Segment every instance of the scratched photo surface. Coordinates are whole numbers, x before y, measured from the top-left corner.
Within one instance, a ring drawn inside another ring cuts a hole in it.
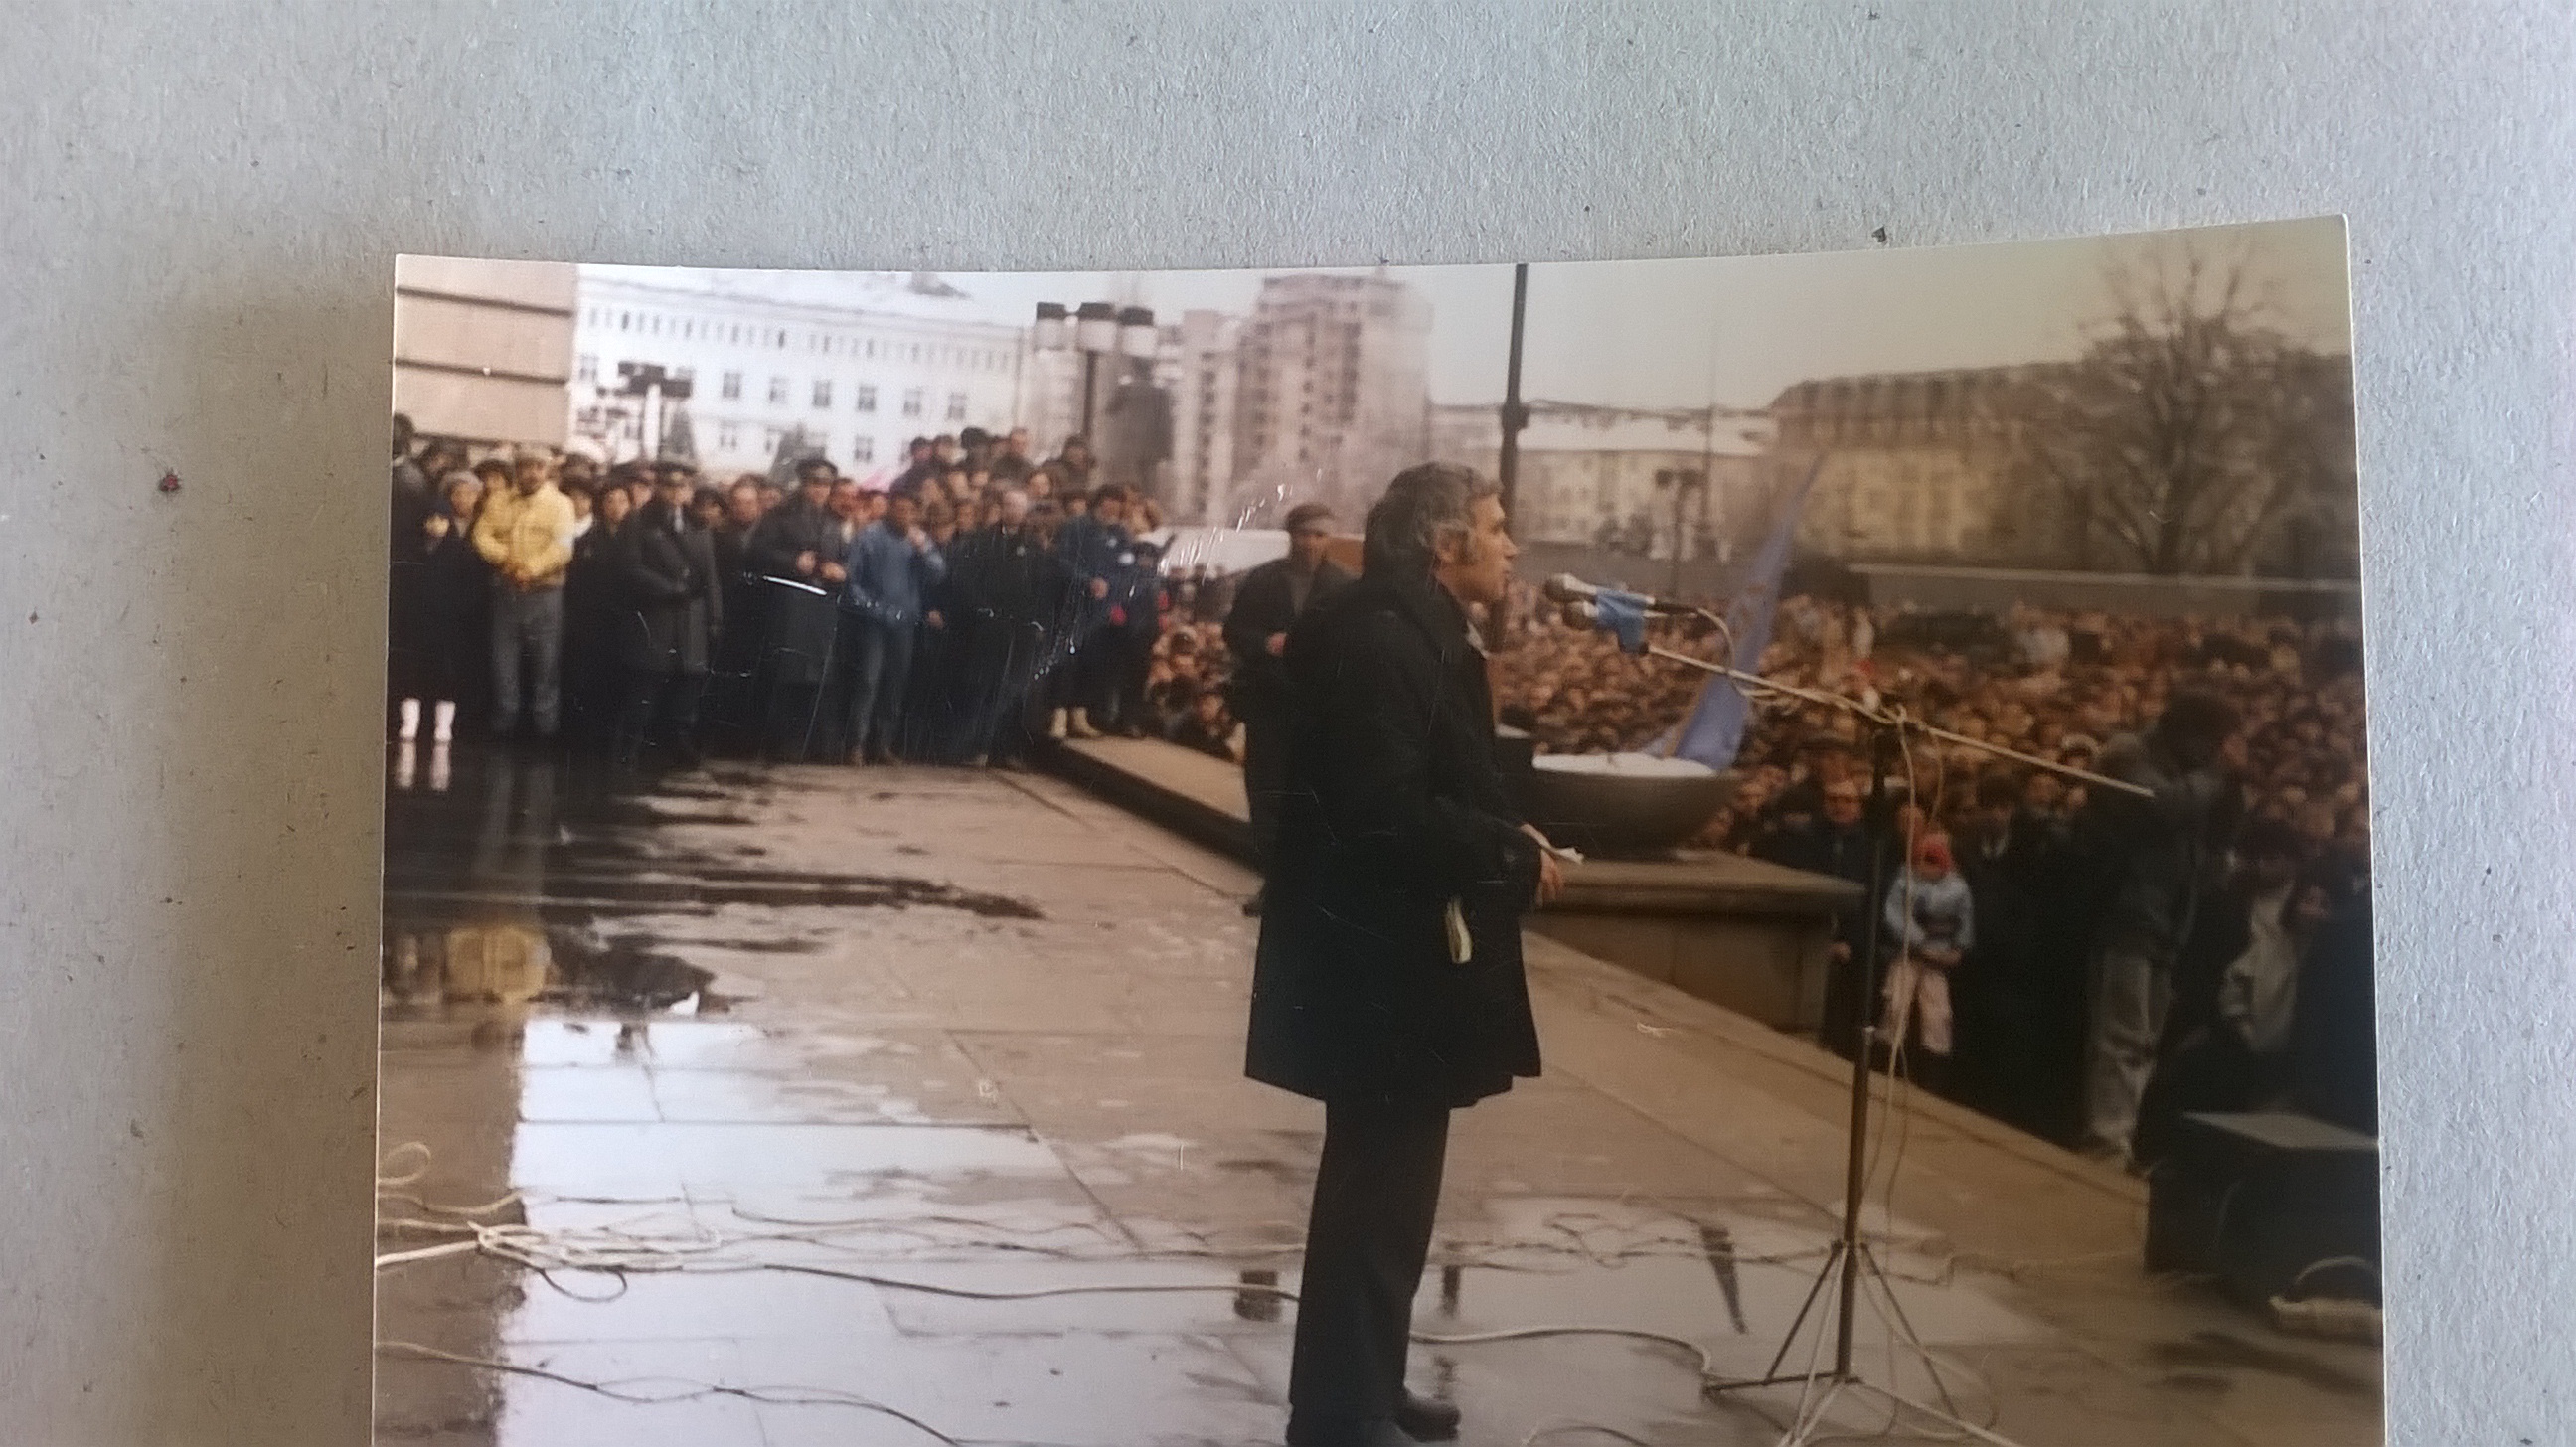
[[[1291,629],[1361,572],[1370,511],[1400,473],[1450,463],[1494,489],[1517,552],[1500,601],[1460,610],[1493,715],[1483,777],[1552,845],[1564,892],[1518,921],[1540,1072],[1452,1117],[1404,1380],[1470,1443],[2363,1444],[2381,1439],[2375,1073],[2358,512],[2345,228],[2327,219],[1969,248],[1689,260],[1145,273],[759,272],[405,257],[395,272],[375,1424],[379,1445],[1256,1444],[1282,1441],[1325,1108],[1245,1073],[1266,863],[1295,848]],[[1489,948],[1451,903],[1455,954]]]

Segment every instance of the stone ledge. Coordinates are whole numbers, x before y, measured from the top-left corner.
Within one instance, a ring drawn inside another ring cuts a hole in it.
[[[1791,1104],[1816,1122],[1819,1140],[1838,1137],[1850,1090],[1851,1064],[1807,1040],[1633,965],[1608,960],[1548,936],[1545,913],[1525,929],[1525,955],[1534,995],[1591,1005],[1575,1015],[1620,1014],[1652,1027],[1614,1045],[1607,1039],[1580,1042],[1580,1030],[1561,1037],[1557,1059],[1595,1084],[1691,1139],[1719,1128],[1691,1118],[1734,1090],[1752,1086]],[[1041,745],[1040,760],[1072,782],[1220,853],[1248,862],[1251,850],[1239,768],[1157,740],[1102,739]],[[2108,1222],[2089,1222],[2087,1249],[2134,1243],[2147,1194],[2143,1183],[1952,1103],[1916,1090],[1908,1111],[1922,1143],[1973,1141],[2016,1161],[2031,1186],[2043,1181],[2125,1207]],[[1719,856],[1718,877],[1736,884],[1657,886],[1650,876],[1692,865],[1706,871],[1710,856],[1678,863],[1601,861],[1576,870],[1625,882],[1641,871],[1648,882],[1621,885],[1664,900],[1663,913],[1721,913],[1730,887],[1773,905],[1739,912],[1801,915],[1832,910],[1861,893],[1853,884],[1733,856]],[[1707,1098],[1688,1102],[1658,1099],[1643,1081],[1623,1079],[1652,1059],[1728,1062],[1706,1080]],[[1815,1182],[1801,1182],[1819,1202],[1838,1199],[1839,1152]],[[1618,910],[1606,894],[1575,909],[1550,912],[1557,918]],[[1889,1082],[1882,1076],[1873,1084],[1874,1115],[1889,1106]]]

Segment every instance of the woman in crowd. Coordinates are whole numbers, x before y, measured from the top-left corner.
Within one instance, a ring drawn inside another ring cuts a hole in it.
[[[467,537],[481,486],[470,472],[456,471],[443,478],[445,503],[409,514],[408,536],[396,536],[389,583],[389,671],[398,701],[398,738],[407,743],[417,739],[427,703],[435,744],[449,744],[453,738],[459,699],[482,654],[472,627],[476,603],[485,590],[484,564]]]

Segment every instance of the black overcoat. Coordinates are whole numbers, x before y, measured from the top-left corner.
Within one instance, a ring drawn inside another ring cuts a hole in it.
[[[675,529],[658,499],[629,520],[613,541],[613,558],[621,599],[614,632],[621,666],[643,673],[703,673],[708,671],[712,638],[722,622],[724,591],[709,533],[695,528]]]
[[[1239,718],[1267,723],[1286,712],[1285,663],[1268,655],[1266,641],[1271,635],[1291,630],[1299,615],[1291,585],[1292,559],[1277,559],[1256,567],[1241,580],[1223,624],[1223,635],[1233,662],[1228,701]],[[1349,574],[1328,560],[1321,564],[1310,586],[1308,608],[1318,605],[1352,582]]]
[[[1267,876],[1248,1034],[1247,1073],[1254,1079],[1321,1100],[1431,1100],[1462,1107],[1539,1073],[1539,1050],[1523,969],[1519,921],[1535,899],[1541,855],[1508,802],[1495,755],[1490,690],[1462,608],[1428,577],[1396,582],[1364,578],[1302,616],[1287,642],[1290,740],[1280,851]],[[1445,918],[1450,900],[1461,901],[1474,946],[1468,963],[1452,963]]]

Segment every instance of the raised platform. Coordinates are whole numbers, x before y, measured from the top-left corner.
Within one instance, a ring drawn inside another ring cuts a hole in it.
[[[1783,1031],[1815,1031],[1821,1020],[1832,916],[1862,892],[1847,882],[1719,852],[1643,861],[1591,861],[1569,870],[1567,893],[1558,903],[1529,917],[1528,929]],[[1240,770],[1225,761],[1157,741],[1107,740],[1061,742],[1046,755],[1052,767],[1077,784],[1200,843],[1249,862],[1251,838]]]

